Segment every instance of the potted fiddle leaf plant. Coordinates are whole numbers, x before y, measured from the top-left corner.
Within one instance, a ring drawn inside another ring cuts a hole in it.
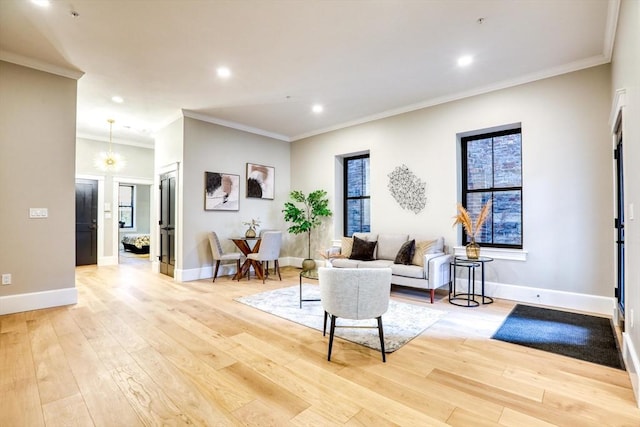
[[[315,266],[315,262],[311,257],[311,231],[321,224],[323,218],[330,217],[332,213],[328,206],[329,202],[326,191],[322,190],[317,190],[305,195],[302,191],[295,190],[290,193],[290,201],[285,202],[283,211],[285,221],[293,223],[287,230],[293,234],[307,233],[307,258],[303,260],[303,270],[312,270]]]

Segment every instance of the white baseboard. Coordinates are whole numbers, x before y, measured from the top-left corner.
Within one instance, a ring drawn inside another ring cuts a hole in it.
[[[605,297],[539,288],[529,287],[491,282],[485,282],[485,295],[500,299],[505,299],[523,303],[528,303],[588,312],[595,313],[613,318],[616,305],[615,297]],[[458,277],[456,281],[457,290],[466,290],[467,284],[467,279]],[[479,282],[477,279],[475,293],[479,294],[481,291]]]
[[[213,279],[214,266],[207,266],[199,268],[185,270],[179,269],[174,269],[174,279],[178,282],[185,282],[204,279]],[[234,275],[237,271],[235,264],[229,263],[231,264],[221,264],[218,270],[218,277],[228,275]]]
[[[628,333],[622,333],[623,339],[623,345],[622,352],[627,372],[630,378],[636,400],[636,405],[640,408],[640,381],[639,377],[640,367],[640,358]]]
[[[213,277],[214,266],[206,266],[200,268],[184,270],[180,269],[175,269],[174,278],[176,282],[184,282],[205,279],[212,279]],[[279,263],[280,267],[290,266],[301,267],[303,258],[281,257],[283,258],[279,258]],[[236,269],[235,264],[230,263],[228,264],[221,264],[218,271],[218,277],[226,275],[232,275],[236,273]],[[317,261],[318,265],[322,265],[323,261]]]
[[[77,303],[78,299],[77,289],[74,287],[48,291],[36,292],[24,294],[11,295],[0,297],[0,315],[10,314],[59,306],[69,305]]]

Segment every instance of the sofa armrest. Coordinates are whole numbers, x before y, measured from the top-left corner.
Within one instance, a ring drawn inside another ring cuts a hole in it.
[[[427,254],[425,257],[429,256],[428,263],[425,258],[425,273],[428,278],[429,286],[430,289],[436,289],[449,284],[450,280],[450,264],[453,259],[453,255],[442,253],[437,254]]]

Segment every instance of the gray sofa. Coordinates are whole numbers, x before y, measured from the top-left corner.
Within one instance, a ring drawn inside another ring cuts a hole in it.
[[[434,301],[435,289],[449,285],[451,255],[445,252],[444,238],[431,239],[419,236],[412,236],[408,234],[395,234],[355,233],[354,236],[369,242],[377,241],[374,253],[374,259],[368,261],[346,258],[332,258],[330,264],[336,268],[379,268],[390,267],[392,271],[392,284],[422,289],[429,290],[432,304]],[[404,243],[414,239],[416,243],[434,241],[421,257],[414,259],[422,258],[422,265],[413,264],[407,265],[394,263],[398,252]],[[340,252],[340,248],[331,248],[329,254],[334,256]]]

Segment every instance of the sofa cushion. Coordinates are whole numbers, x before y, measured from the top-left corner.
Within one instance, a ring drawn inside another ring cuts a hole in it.
[[[363,261],[349,259],[347,258],[335,258],[337,259],[333,259],[331,263],[333,267],[342,268],[358,268],[358,265]]]
[[[392,275],[408,277],[420,279],[425,279],[425,271],[422,267],[414,265],[409,265],[393,264],[391,267],[392,271]]]
[[[398,252],[402,246],[408,239],[408,234],[379,234],[377,238],[378,246],[377,248],[376,259],[394,260]]]
[[[353,241],[353,246],[351,254],[349,258],[352,259],[368,261],[370,260],[374,260],[374,252],[376,247],[377,241],[370,242],[366,241],[354,236]]]
[[[373,241],[377,241],[378,239],[378,235],[374,233],[368,232],[355,232],[357,233],[353,233],[353,237],[357,237],[363,240],[371,242]]]
[[[373,260],[371,261],[362,261],[358,264],[358,268],[388,268],[394,265],[392,260]]]
[[[420,266],[424,266],[424,254],[444,253],[444,238],[440,237],[434,240],[422,239],[415,237],[416,241],[416,245],[414,254],[412,264]]]
[[[353,237],[357,237],[363,240],[370,242],[377,241],[378,237],[379,236],[375,233],[367,232],[356,232],[358,233],[353,233]],[[374,259],[377,259],[377,245],[373,256]]]
[[[415,239],[416,243],[424,241],[436,241],[429,249],[426,253],[440,253],[445,252],[444,241],[444,237],[439,237],[434,239],[433,235],[421,235],[415,234],[417,235],[410,235],[408,239]]]
[[[394,263],[399,264],[407,265],[411,264],[411,263],[415,249],[415,240],[411,240],[406,242],[402,245],[395,258]]]
[[[351,237],[342,237],[341,246],[341,254],[346,257],[350,257],[352,251],[353,243],[353,238]]]

